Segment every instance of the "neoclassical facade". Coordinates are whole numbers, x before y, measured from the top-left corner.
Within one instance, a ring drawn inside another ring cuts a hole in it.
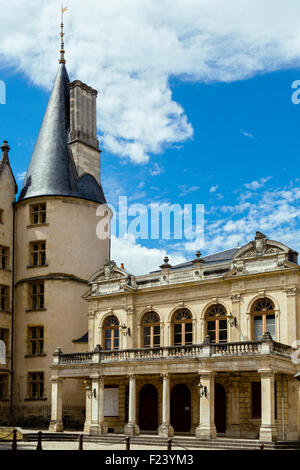
[[[264,234],[257,232],[254,240],[242,247],[203,257],[197,252],[195,260],[172,267],[166,257],[159,271],[136,277],[109,260],[89,279],[89,289],[84,296],[88,307],[88,346],[86,352],[62,351],[60,347],[55,351],[52,367],[52,411],[50,430],[62,431],[63,388],[70,382],[80,379],[86,388],[86,410],[84,430],[89,433],[124,432],[129,435],[152,432],[166,437],[186,433],[201,439],[213,439],[218,435],[259,439],[263,441],[286,440],[298,440],[300,435],[300,391],[297,376],[300,369],[296,343],[300,336],[299,296],[300,283],[297,253],[282,243],[268,239]]]

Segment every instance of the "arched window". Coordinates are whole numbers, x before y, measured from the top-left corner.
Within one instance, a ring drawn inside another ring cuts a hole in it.
[[[227,342],[227,313],[225,307],[221,304],[213,304],[207,309],[206,314],[206,326],[207,332],[206,334],[210,336],[212,342],[217,343],[222,343]]]
[[[115,350],[119,349],[119,321],[116,316],[112,315],[112,316],[107,317],[104,323],[104,349],[107,350]]]
[[[274,303],[270,299],[266,298],[259,298],[253,305],[251,310],[253,322],[252,323],[253,339],[257,341],[262,339],[263,335],[267,332],[269,332],[275,341],[276,336],[275,327],[275,310]]]
[[[143,318],[142,325],[143,343],[143,347],[147,348],[160,347],[160,320],[158,315],[154,312],[148,312]]]
[[[192,316],[189,310],[185,309],[181,309],[176,311],[173,317],[173,342],[174,346],[183,345],[193,345],[192,322]]]

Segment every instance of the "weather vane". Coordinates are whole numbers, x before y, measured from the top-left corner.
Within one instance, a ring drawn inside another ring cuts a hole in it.
[[[64,7],[62,3],[61,12],[61,31],[60,35],[61,37],[61,41],[60,58],[59,63],[64,63],[65,65],[66,61],[64,55],[65,54],[64,45],[64,34],[63,30],[64,26],[63,19],[63,15],[68,9],[68,7]]]

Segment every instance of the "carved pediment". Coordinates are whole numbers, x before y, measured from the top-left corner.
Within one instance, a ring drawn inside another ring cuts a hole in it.
[[[89,281],[90,283],[101,282],[106,282],[114,280],[126,279],[129,277],[129,273],[124,269],[117,266],[115,261],[111,260],[106,260],[103,266],[91,277]]]
[[[116,293],[122,291],[131,290],[136,288],[136,281],[135,277],[129,273],[122,267],[118,267],[114,260],[106,260],[103,266],[90,278],[89,282],[91,286],[90,295],[102,295],[112,293]]]
[[[261,256],[287,253],[291,250],[286,246],[279,242],[267,239],[266,235],[260,232],[256,232],[255,239],[242,247],[236,252],[234,256],[234,260],[240,259],[253,258],[261,257]]]

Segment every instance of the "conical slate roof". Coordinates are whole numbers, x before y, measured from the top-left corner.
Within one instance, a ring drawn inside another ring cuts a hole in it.
[[[69,150],[68,143],[70,120],[70,106],[69,77],[64,63],[60,63],[54,85],[30,163],[18,201],[29,198],[39,196],[47,196],[51,195],[70,196],[92,200],[101,203],[106,203],[103,191],[101,187],[92,175],[85,175],[81,178],[78,178],[77,171]]]

